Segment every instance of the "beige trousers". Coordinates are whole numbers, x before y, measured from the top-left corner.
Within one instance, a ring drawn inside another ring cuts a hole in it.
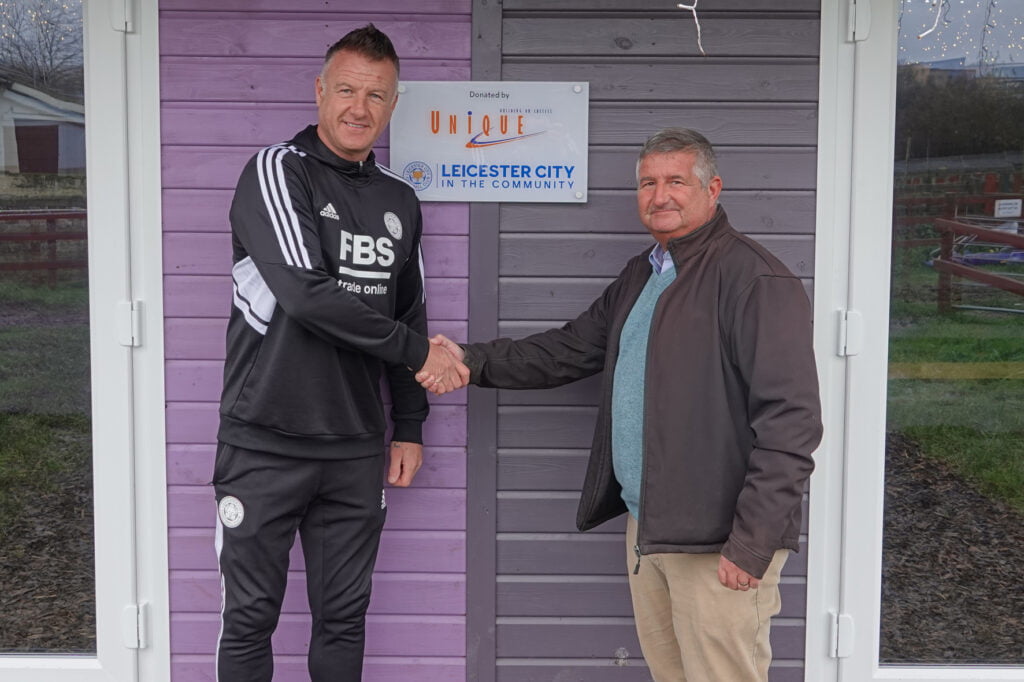
[[[780,612],[779,578],[789,550],[778,550],[758,588],[736,592],[719,583],[717,572],[720,554],[696,554],[674,553],[643,555],[638,573],[634,576],[637,521],[629,514],[626,537],[628,575],[639,642],[654,682],[766,682],[771,656],[769,637],[770,618]]]

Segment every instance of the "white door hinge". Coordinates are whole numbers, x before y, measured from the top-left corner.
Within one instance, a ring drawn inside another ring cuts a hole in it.
[[[141,333],[142,301],[119,301],[117,305],[117,336],[119,344],[126,347],[137,347],[141,345]]]
[[[870,0],[848,0],[848,9],[847,42],[857,42],[867,40],[870,34],[871,18],[871,9]]]
[[[863,316],[858,310],[839,310],[838,315],[838,333],[836,354],[841,357],[855,356],[862,352],[864,340],[864,327]]]
[[[831,641],[830,658],[846,658],[852,655],[854,640],[854,621],[851,615],[829,611],[832,617],[831,630]]]
[[[130,33],[134,32],[134,0],[110,0],[109,13],[111,25],[114,30],[119,32]]]
[[[148,647],[148,623],[147,625],[149,606],[147,602],[140,604],[132,604],[125,606],[122,612],[122,642],[125,647],[131,649],[143,649]]]

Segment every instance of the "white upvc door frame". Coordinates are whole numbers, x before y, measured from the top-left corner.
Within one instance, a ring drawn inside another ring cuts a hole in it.
[[[0,678],[29,682],[162,682],[170,679],[163,358],[162,258],[160,197],[158,19],[156,3],[145,0],[84,0],[83,7],[88,215],[89,287],[97,655],[0,655]]]
[[[823,0],[818,151],[818,192],[815,294],[815,341],[819,363],[826,436],[818,455],[818,469],[811,479],[805,680],[949,682],[1022,680],[1022,667],[976,666],[880,666],[879,661],[889,310],[893,159],[899,0]]]

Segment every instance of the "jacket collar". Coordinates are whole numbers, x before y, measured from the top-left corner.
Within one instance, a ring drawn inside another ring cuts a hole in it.
[[[686,235],[672,239],[667,244],[667,249],[671,254],[677,267],[684,262],[700,255],[707,249],[709,245],[730,228],[727,216],[723,208],[718,204],[714,215],[709,221],[694,231]]]
[[[361,162],[347,160],[337,155],[324,144],[317,133],[317,125],[309,125],[294,137],[291,143],[309,155],[334,168],[346,176],[357,177],[367,177],[376,171],[375,153],[371,150],[367,159]]]

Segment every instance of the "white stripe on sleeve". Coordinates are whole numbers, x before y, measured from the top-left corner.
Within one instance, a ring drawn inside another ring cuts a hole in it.
[[[233,293],[233,303],[240,311],[249,325],[261,335],[265,335],[275,310],[276,304],[276,299],[249,256],[234,265],[232,269]]]
[[[261,150],[258,155],[257,166],[262,197],[280,249],[286,264],[311,269],[311,262],[307,250],[302,239],[301,228],[288,191],[283,165],[283,157],[293,150],[279,146],[272,146]]]

